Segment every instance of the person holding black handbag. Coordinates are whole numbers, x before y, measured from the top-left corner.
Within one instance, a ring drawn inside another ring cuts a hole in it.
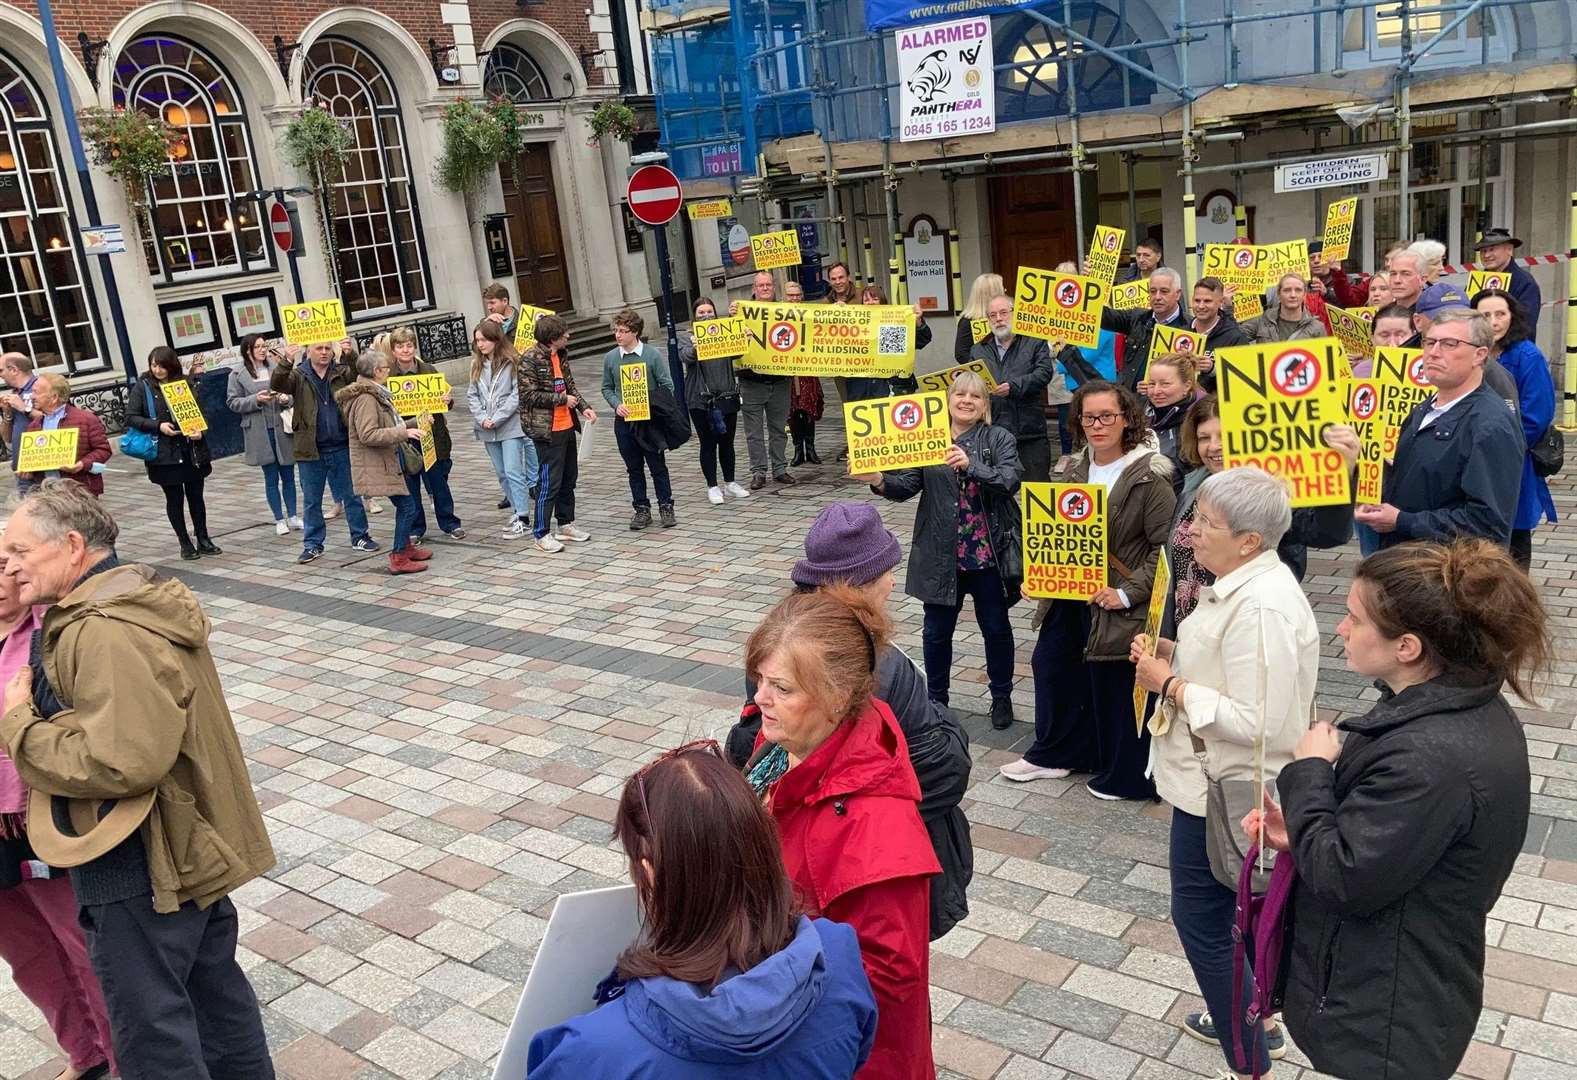
[[[150,481],[164,490],[167,516],[181,547],[181,557],[187,561],[223,554],[209,537],[203,482],[212,471],[210,450],[202,432],[187,437],[175,421],[163,392],[164,385],[185,380],[181,363],[171,346],[157,346],[150,352],[147,369],[138,379],[128,395],[127,427],[153,436],[157,444],[156,456],[144,463]],[[195,543],[187,529],[184,511],[189,507]]]
[[[732,358],[698,361],[694,334],[688,333],[681,336],[680,355],[684,366],[686,403],[698,439],[700,463],[708,488],[708,501],[714,505],[721,505],[727,496],[741,499],[750,497],[750,491],[736,482],[735,438],[741,398]],[[695,321],[717,318],[715,303],[704,295],[696,301],[691,315]]]

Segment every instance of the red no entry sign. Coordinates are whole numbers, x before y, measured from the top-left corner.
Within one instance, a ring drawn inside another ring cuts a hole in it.
[[[294,238],[294,232],[288,212],[283,204],[275,201],[270,210],[270,230],[276,244],[282,252],[289,252],[293,246]]]
[[[644,223],[655,226],[663,226],[676,215],[682,204],[682,191],[678,177],[669,169],[660,165],[646,165],[636,170],[629,179],[627,191],[628,206],[635,217]]]

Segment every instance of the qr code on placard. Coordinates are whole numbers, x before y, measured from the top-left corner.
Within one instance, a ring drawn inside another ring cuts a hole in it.
[[[910,352],[908,327],[904,325],[883,325],[878,327],[878,354],[885,356],[899,356],[906,355]]]

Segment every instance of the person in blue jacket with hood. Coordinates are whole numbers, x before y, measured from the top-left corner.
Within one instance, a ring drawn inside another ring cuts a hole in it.
[[[529,1047],[528,1080],[580,1080],[615,1076],[632,1080],[847,1080],[866,1062],[874,1041],[878,1015],[853,928],[800,913],[784,867],[777,829],[741,773],[726,761],[716,741],[706,740],[665,753],[626,781],[616,816],[615,831],[628,857],[645,916],[642,936],[620,955],[615,972],[597,988],[597,1009],[535,1035]]]
[[[1517,389],[1516,411],[1529,449],[1541,440],[1555,417],[1555,389],[1547,360],[1532,339],[1528,313],[1511,293],[1498,289],[1479,290],[1471,302],[1488,319],[1495,338],[1490,353],[1512,377]],[[1553,525],[1559,520],[1546,480],[1535,472],[1531,450],[1523,455],[1518,499],[1512,522],[1510,553],[1525,571],[1531,564],[1533,531],[1546,519]]]

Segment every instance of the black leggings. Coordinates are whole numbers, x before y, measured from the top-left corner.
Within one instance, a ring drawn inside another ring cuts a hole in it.
[[[690,413],[694,428],[698,436],[700,465],[708,487],[718,487],[718,466],[721,462],[723,483],[732,483],[735,479],[735,440],[738,412],[724,414],[725,430],[721,435],[715,430],[710,411],[691,409]]]
[[[1509,551],[1512,557],[1523,570],[1530,570],[1531,562],[1533,529],[1513,529],[1510,536]]]
[[[203,489],[204,480],[199,477],[180,484],[163,486],[167,515],[173,530],[183,546],[192,546],[191,538],[187,531],[183,509],[183,497],[190,511],[193,528],[199,540],[209,539]]]

